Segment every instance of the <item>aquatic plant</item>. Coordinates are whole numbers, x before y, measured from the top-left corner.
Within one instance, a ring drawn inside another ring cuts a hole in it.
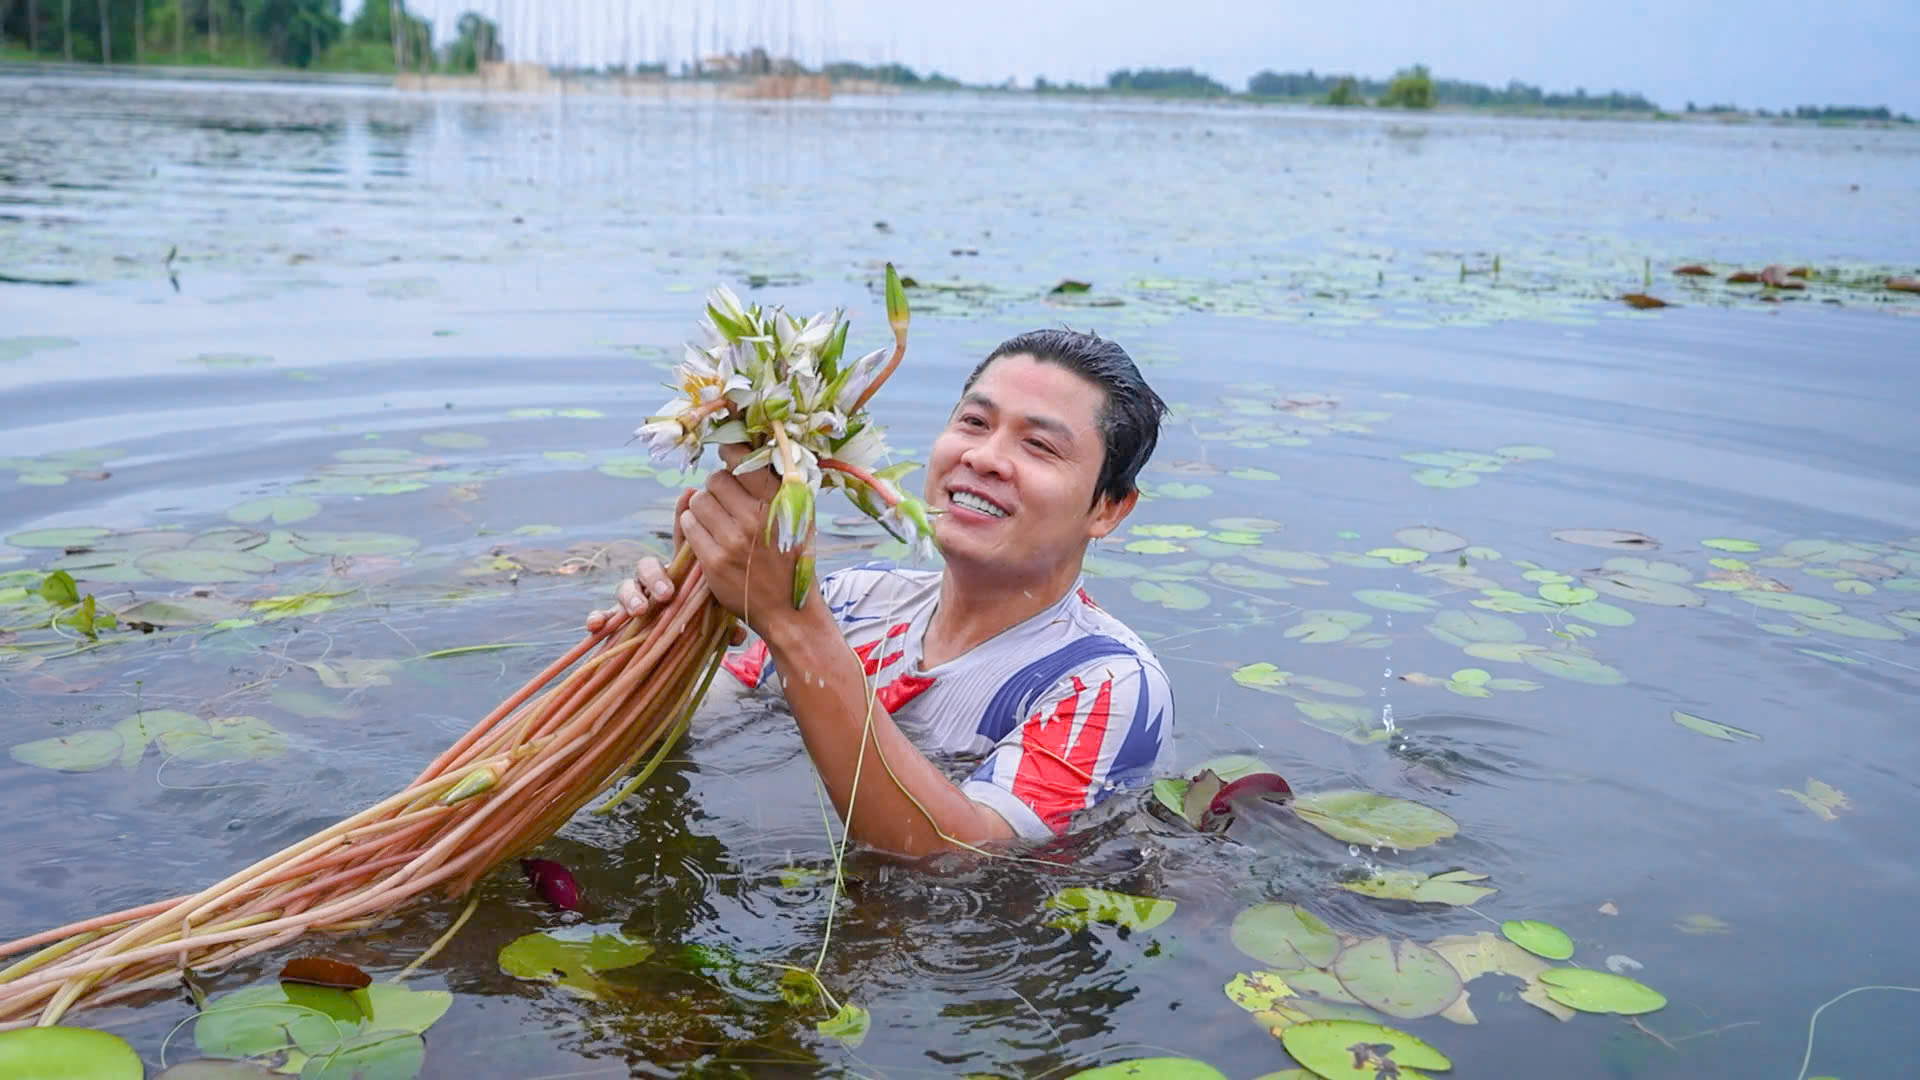
[[[39,949],[0,971],[0,1025],[53,1025],[74,1006],[102,1003],[178,982],[184,972],[221,967],[313,932],[361,930],[432,890],[464,895],[491,869],[547,839],[616,775],[640,767],[616,799],[644,783],[674,744],[717,669],[734,628],[733,616],[714,602],[689,549],[682,545],[667,569],[677,586],[673,600],[634,618],[620,613],[559,657],[445,750],[407,788],[200,891],[92,918],[0,945],[0,957]],[[691,347],[675,375],[677,396],[637,432],[659,454],[681,454],[691,466],[709,443],[745,443],[748,451],[735,473],[771,465],[783,478],[766,526],[784,549],[796,549],[811,535],[817,491],[835,486],[897,535],[925,544],[932,534],[924,507],[893,486],[904,466],[880,467],[886,444],[863,408],[904,356],[909,310],[892,266],[886,272],[887,311],[895,345],[841,366],[848,325],[839,311],[801,323],[782,311],[744,306],[724,287],[712,295],[701,326],[705,344]],[[535,859],[528,865],[549,900],[576,899]],[[796,605],[811,586],[811,561],[802,558],[793,584]]]

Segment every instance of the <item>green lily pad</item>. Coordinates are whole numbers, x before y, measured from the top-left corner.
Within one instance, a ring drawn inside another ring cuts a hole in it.
[[[72,527],[24,531],[6,536],[6,543],[16,547],[29,548],[67,548],[89,546],[110,535],[110,531],[102,528],[84,527]]]
[[[1273,968],[1326,967],[1342,949],[1339,938],[1323,921],[1299,905],[1288,903],[1263,903],[1244,910],[1235,917],[1230,929],[1230,940],[1240,951]]]
[[[1487,588],[1482,590],[1483,598],[1472,601],[1473,606],[1487,610],[1506,613],[1558,614],[1563,610],[1561,606],[1538,596],[1523,594],[1500,588]]]
[[[332,556],[371,555],[391,555],[409,552],[418,547],[418,541],[410,537],[393,534],[373,532],[339,532],[295,531],[292,535],[292,543],[301,550],[313,555]]]
[[[1329,644],[1343,641],[1351,635],[1351,629],[1345,626],[1328,622],[1311,621],[1300,623],[1283,631],[1283,637],[1298,640],[1304,644]]]
[[[1202,484],[1186,482],[1169,482],[1153,486],[1153,494],[1177,499],[1196,499],[1205,498],[1213,494],[1212,489]]]
[[[1304,717],[1309,726],[1337,735],[1360,746],[1384,740],[1388,736],[1383,726],[1377,726],[1378,714],[1376,710],[1352,704],[1309,700],[1295,700],[1295,707]]]
[[[1455,835],[1459,827],[1452,818],[1438,810],[1413,802],[1362,790],[1337,790],[1296,796],[1291,805],[1298,815],[1330,836],[1349,843],[1386,846],[1401,850],[1417,849]]]
[[[866,1008],[850,1003],[843,1003],[833,1017],[818,1022],[815,1026],[819,1033],[836,1039],[850,1047],[858,1047],[864,1040],[871,1026],[871,1017]]]
[[[1592,575],[1583,579],[1584,584],[1597,592],[1636,602],[1661,606],[1682,607],[1701,607],[1705,601],[1698,593],[1678,583],[1630,574],[1613,572],[1606,575]]]
[[[1361,1003],[1395,1018],[1410,1019],[1439,1013],[1460,996],[1463,985],[1459,975],[1441,955],[1413,941],[1392,941],[1384,936],[1375,936],[1345,948],[1335,960],[1332,969],[1342,986]]]
[[[1515,444],[1495,448],[1494,453],[1500,456],[1517,460],[1548,460],[1556,457],[1556,453],[1549,448],[1535,445]]]
[[[1406,547],[1433,554],[1452,552],[1466,548],[1469,544],[1465,538],[1446,530],[1423,526],[1398,529],[1393,535],[1398,542]]]
[[[1207,536],[1207,530],[1184,524],[1135,525],[1130,531],[1133,535],[1167,539],[1191,539]]]
[[[1511,941],[1530,952],[1550,960],[1563,960],[1570,957],[1574,950],[1573,942],[1565,932],[1549,923],[1531,920],[1508,920],[1501,924],[1502,934]]]
[[[106,1032],[81,1028],[50,1026],[0,1031],[0,1077],[54,1080],[142,1080],[144,1067],[139,1056],[126,1041]]]
[[[1428,487],[1444,489],[1460,488],[1477,484],[1480,479],[1476,472],[1457,469],[1433,467],[1416,470],[1411,476],[1415,482]]]
[[[623,934],[584,927],[570,932],[564,940],[558,933],[536,933],[523,936],[503,947],[499,955],[499,963],[503,972],[518,978],[555,983],[581,996],[598,997],[607,985],[597,977],[599,973],[625,968],[642,962],[654,952],[652,944],[627,939]]]
[[[1370,606],[1394,612],[1411,613],[1421,613],[1433,610],[1440,606],[1438,601],[1428,597],[1384,589],[1365,589],[1356,591],[1352,594],[1356,599]]]
[[[1265,549],[1246,553],[1244,557],[1250,561],[1281,569],[1296,570],[1316,570],[1327,569],[1330,564],[1319,556],[1308,552]]]
[[[248,551],[187,548],[153,553],[139,557],[133,564],[140,572],[155,578],[186,583],[205,584],[245,581],[256,575],[270,572],[274,567],[273,561]]]
[[[421,1070],[426,1052],[424,1040],[417,1034],[384,1030],[370,1030],[349,1038],[339,1046],[324,1053],[312,1054],[305,1059],[300,1070],[300,1080],[414,1080]]]
[[[1524,641],[1527,632],[1520,625],[1497,614],[1485,614],[1478,612],[1444,611],[1435,615],[1427,628],[1431,635],[1449,644],[1462,647],[1472,642],[1517,643]]]
[[[1562,613],[1566,616],[1599,626],[1620,627],[1631,625],[1636,621],[1636,617],[1629,611],[1602,601],[1590,599],[1585,602],[1567,607]]]
[[[276,983],[245,988],[217,997],[194,1020],[194,1040],[201,1053],[211,1056],[240,1058],[253,1057],[295,1048],[311,1053],[332,1051],[362,1027],[367,1011],[349,990],[290,983]]]
[[[1295,583],[1282,575],[1273,572],[1226,562],[1215,562],[1208,567],[1207,575],[1222,584],[1237,588],[1271,590],[1291,589]]]
[[[1899,629],[1844,614],[1794,614],[1793,619],[1816,630],[1864,639],[1893,641],[1904,640],[1905,634]]]
[[[1555,530],[1552,534],[1554,539],[1574,544],[1614,549],[1643,550],[1658,548],[1659,541],[1643,533],[1625,530],[1585,528]]]
[[[187,729],[161,734],[158,740],[163,751],[180,759],[202,763],[234,762],[263,760],[286,752],[290,745],[286,736],[264,720],[251,716],[230,716],[211,719],[195,729]]]
[[[1445,1071],[1451,1068],[1451,1060],[1426,1043],[1410,1035],[1381,1025],[1349,1020],[1315,1020],[1288,1026],[1279,1035],[1288,1054],[1323,1080],[1377,1080],[1384,1075],[1395,1075],[1412,1080],[1421,1074],[1409,1070]],[[1391,1070],[1383,1062],[1392,1062]],[[1365,1047],[1364,1052],[1352,1048]]]
[[[1843,610],[1839,605],[1819,598],[1799,594],[1750,589],[1734,593],[1737,598],[1758,607],[1787,612],[1797,615],[1837,615]]]
[[[218,596],[189,596],[159,597],[142,601],[118,612],[124,623],[139,622],[162,628],[209,625],[222,619],[237,617],[247,610],[247,605]]]
[[[1712,538],[1701,541],[1702,546],[1717,550],[1739,553],[1752,553],[1762,550],[1761,545],[1749,540],[1729,538]]]
[[[1897,626],[1915,633],[1920,633],[1920,608],[1904,609],[1887,613],[1883,616]]]
[[[1142,539],[1128,542],[1125,546],[1125,550],[1138,554],[1156,555],[1182,553],[1188,550],[1186,546],[1167,539]]]
[[[15,745],[9,752],[14,759],[28,766],[70,772],[88,772],[103,768],[121,759],[125,746],[120,735],[113,730],[86,730],[63,736],[36,740]]]
[[[1619,685],[1628,682],[1627,677],[1616,669],[1589,657],[1575,653],[1547,650],[1525,652],[1520,659],[1538,670],[1558,678],[1597,685]]]
[[[1394,547],[1390,546],[1371,549],[1364,553],[1367,557],[1383,559],[1395,565],[1411,565],[1425,561],[1428,555],[1425,551],[1409,547]]]
[[[1538,977],[1552,999],[1566,1006],[1585,1012],[1609,1014],[1636,1015],[1655,1011],[1665,1006],[1667,1001],[1664,995],[1632,979],[1608,972],[1579,968],[1554,968],[1541,973]]]
[[[1675,709],[1671,715],[1675,723],[1706,736],[1724,741],[1759,740],[1760,736],[1752,732],[1713,721]]]
[[[1250,1012],[1259,1012],[1272,1009],[1280,1002],[1295,996],[1294,990],[1273,972],[1258,971],[1238,973],[1224,987],[1225,994],[1234,1004]]]
[[[1413,902],[1466,906],[1496,892],[1494,888],[1469,884],[1486,879],[1487,875],[1461,870],[1452,871],[1431,877],[1418,871],[1389,869],[1380,871],[1369,877],[1340,883],[1341,887],[1360,894],[1385,899],[1395,899]]]
[[[1798,540],[1782,545],[1781,556],[1813,563],[1832,563],[1844,561],[1872,561],[1880,552],[1858,544],[1828,540]]]
[[[1048,925],[1069,930],[1080,930],[1095,922],[1118,926],[1133,931],[1149,930],[1172,918],[1177,905],[1174,901],[1134,895],[1095,888],[1073,887],[1060,890],[1047,900],[1047,907],[1066,913],[1048,920]]]
[[[1132,583],[1130,590],[1135,597],[1145,602],[1159,604],[1170,609],[1184,611],[1195,611],[1203,609],[1209,605],[1210,599],[1205,591],[1179,582],[1166,582],[1146,580],[1137,580]]]
[[[314,500],[298,496],[283,496],[271,498],[262,498],[241,503],[230,509],[227,515],[230,520],[244,524],[250,524],[268,521],[278,524],[288,524],[312,517],[319,513],[320,505]]]
[[[173,735],[207,732],[207,722],[196,716],[173,710],[149,710],[130,715],[113,726],[124,743],[120,763],[124,768],[132,768],[137,765],[149,743]]]
[[[155,1080],[278,1080],[283,1074],[275,1072],[265,1064],[253,1061],[206,1058],[183,1062],[173,1065],[157,1076]]]
[[[1604,561],[1601,568],[1610,575],[1621,574],[1678,584],[1686,584],[1694,579],[1693,571],[1681,564],[1662,560],[1651,560],[1639,557],[1617,556]]]
[[[1213,529],[1234,532],[1266,533],[1278,531],[1284,528],[1284,523],[1273,519],[1241,516],[1231,516],[1211,519],[1209,524]]]
[[[422,436],[420,441],[431,446],[447,449],[478,449],[488,445],[488,441],[484,436],[463,432],[438,432]]]
[[[1597,598],[1598,594],[1593,588],[1577,587],[1562,583],[1541,584],[1537,593],[1544,599],[1553,603],[1571,607],[1584,604]]]
[[[1227,1080],[1225,1074],[1205,1063],[1194,1059],[1173,1057],[1155,1057],[1130,1059],[1076,1072],[1070,1075],[1066,1080]]]

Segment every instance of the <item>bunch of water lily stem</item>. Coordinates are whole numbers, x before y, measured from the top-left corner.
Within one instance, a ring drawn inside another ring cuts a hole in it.
[[[108,914],[0,945],[0,957],[39,949],[0,971],[0,1026],[54,1025],[66,1011],[177,984],[187,971],[214,969],[293,941],[306,932],[368,928],[432,889],[463,896],[494,867],[548,839],[617,775],[641,767],[602,812],[643,783],[678,739],[719,665],[733,629],[733,617],[713,601],[696,562],[682,545],[667,568],[677,587],[672,602],[632,618],[619,615],[550,664],[435,759],[408,788],[199,892]],[[902,540],[922,546],[931,540],[926,509],[895,486],[911,463],[881,468],[887,446],[863,408],[904,356],[908,315],[902,284],[889,264],[884,294],[894,345],[842,364],[848,326],[842,310],[801,322],[781,310],[743,304],[723,286],[710,296],[701,335],[676,370],[675,398],[636,432],[656,454],[696,463],[708,443],[746,444],[753,449],[735,473],[771,466],[782,477],[766,529],[787,552],[802,547],[810,535],[816,491],[835,486]],[[812,560],[801,557],[793,584],[796,607],[812,586]]]

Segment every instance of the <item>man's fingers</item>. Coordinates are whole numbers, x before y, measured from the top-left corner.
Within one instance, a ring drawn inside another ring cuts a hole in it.
[[[677,499],[673,521],[673,546],[677,550],[681,547],[683,540],[679,524],[679,519],[687,510],[695,489],[690,487],[682,489]]]
[[[656,558],[649,556],[640,560],[636,569],[635,580],[643,592],[654,600],[663,602],[671,599],[674,589],[673,584],[660,561]]]
[[[639,615],[649,607],[649,601],[636,581],[629,580],[621,583],[616,590],[616,603],[630,615]]]
[[[735,467],[750,454],[752,448],[747,444],[721,444],[719,448],[719,455],[722,461],[729,470]]]

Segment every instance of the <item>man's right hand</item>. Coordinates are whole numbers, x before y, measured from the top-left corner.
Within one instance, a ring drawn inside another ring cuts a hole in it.
[[[616,590],[613,608],[591,611],[586,620],[586,629],[590,634],[599,632],[612,617],[622,613],[630,617],[640,616],[652,608],[667,603],[674,596],[675,586],[659,559],[649,555],[638,562],[634,576],[620,583]],[[694,489],[684,489],[678,498],[673,517],[673,546],[677,551],[682,542],[679,519],[687,510]]]

